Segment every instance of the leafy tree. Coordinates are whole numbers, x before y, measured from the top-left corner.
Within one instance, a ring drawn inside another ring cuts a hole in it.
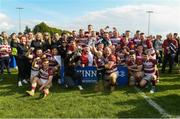
[[[31,30],[28,26],[27,27],[26,25],[24,32],[24,34],[26,34],[32,31]]]
[[[33,31],[34,33],[41,32],[41,33],[48,32],[52,35],[55,33],[57,33],[61,35],[63,32],[71,34],[70,33],[69,31],[56,28],[48,26],[46,23],[42,22],[41,23],[36,25],[33,29]]]

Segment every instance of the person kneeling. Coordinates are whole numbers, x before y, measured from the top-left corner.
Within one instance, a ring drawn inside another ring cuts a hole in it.
[[[150,84],[151,88],[150,93],[154,93],[155,91],[155,87],[157,80],[156,69],[157,71],[157,61],[154,59],[150,59],[150,57],[146,54],[144,52],[143,56],[144,54],[143,59],[144,57],[143,66],[144,75],[141,81],[140,82],[140,87],[142,88],[146,86],[148,84]]]
[[[143,73],[142,70],[142,61],[139,59],[137,59],[135,54],[130,54],[130,58],[128,62],[127,60],[127,65],[129,73],[129,78],[130,76],[129,81],[129,86],[133,86],[136,85],[134,84],[139,85],[139,83],[142,78]]]
[[[33,78],[31,85],[31,89],[30,91],[26,91],[30,96],[34,96],[35,92],[35,90],[38,84],[40,86],[39,91],[43,92],[42,93],[41,95],[43,99],[44,98],[49,94],[49,88],[51,87],[52,83],[53,76],[53,72],[49,67],[49,62],[46,58],[42,63],[42,68],[40,68],[39,73],[38,75]]]
[[[112,91],[115,90],[116,82],[116,81],[118,77],[118,73],[116,63],[116,58],[114,54],[113,56],[111,49],[108,47],[106,47],[104,51],[105,59],[105,66],[104,64],[105,68],[105,75],[104,77],[106,81],[105,83],[105,87],[110,87],[111,92]]]

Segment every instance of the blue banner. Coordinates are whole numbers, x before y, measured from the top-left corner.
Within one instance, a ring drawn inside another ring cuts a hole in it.
[[[89,66],[87,67],[76,67],[76,72],[80,72],[82,74],[83,78],[83,82],[89,83],[92,82],[96,82],[97,78],[97,71],[96,67]]]
[[[92,82],[96,82],[97,80],[97,71],[96,67],[78,67],[77,66],[76,71],[81,73],[83,77],[83,82],[88,83]],[[123,66],[118,66],[118,70],[119,74],[117,81],[117,85],[121,86],[125,86],[128,85],[128,71],[127,67]]]
[[[97,68],[92,66],[87,66],[89,67],[76,67],[76,71],[81,73],[83,77],[83,82],[86,83],[92,83],[97,81]],[[119,75],[117,79],[117,85],[121,86],[125,86],[128,85],[128,71],[127,67],[123,66],[118,66],[118,69]],[[61,74],[60,74],[62,77],[63,80],[64,76],[64,67],[62,66],[61,70]]]
[[[128,68],[125,66],[118,66],[118,68],[119,76],[117,80],[117,84],[120,86],[124,86],[128,85]]]

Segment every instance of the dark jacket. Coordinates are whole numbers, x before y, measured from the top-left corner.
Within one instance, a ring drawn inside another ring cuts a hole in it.
[[[37,40],[33,40],[31,43],[31,47],[34,47],[35,49],[39,48],[43,49],[44,43],[41,41]]]
[[[25,56],[28,50],[28,47],[20,43],[18,43],[17,46],[17,58],[22,59],[26,59],[26,56]]]

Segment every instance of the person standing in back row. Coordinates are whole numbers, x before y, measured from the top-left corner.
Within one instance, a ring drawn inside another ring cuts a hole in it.
[[[44,43],[42,33],[38,32],[37,34],[36,32],[35,38],[36,39],[31,42],[31,46],[29,47],[33,47],[35,49],[39,48],[43,49],[44,47]]]
[[[174,37],[172,35],[170,32],[167,36],[167,37],[166,41],[165,39],[162,46],[164,51],[164,56],[162,68],[161,72],[164,73],[165,73],[165,69],[168,62],[169,62],[169,71],[167,72],[171,73],[172,71],[172,67],[174,62],[174,58],[178,47],[178,44],[176,40],[172,38]]]
[[[18,43],[17,48],[17,58],[18,74],[18,86],[22,86],[22,82],[26,84],[27,84],[27,80],[25,80],[29,78],[28,67],[29,61],[27,57],[26,58],[26,54],[29,48],[27,44],[27,38],[24,36],[23,35],[20,39],[20,43]]]

